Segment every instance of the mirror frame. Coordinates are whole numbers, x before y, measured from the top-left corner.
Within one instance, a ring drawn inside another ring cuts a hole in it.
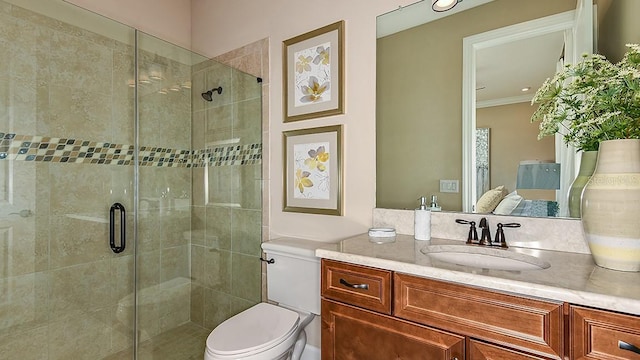
[[[475,137],[476,119],[476,50],[487,48],[494,46],[560,31],[565,31],[565,48],[574,49],[574,44],[575,10],[569,11],[497,29],[463,38],[462,111],[462,211],[466,213],[472,213],[477,198],[475,173],[476,159],[475,149],[476,145]],[[574,63],[574,51],[565,51],[568,62]]]

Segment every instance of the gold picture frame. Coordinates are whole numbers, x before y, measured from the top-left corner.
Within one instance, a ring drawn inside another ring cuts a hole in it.
[[[292,212],[342,216],[343,211],[342,190],[343,185],[342,154],[343,141],[342,132],[342,125],[330,126],[288,131],[283,132],[284,166],[283,182],[284,186],[283,212]]]
[[[344,114],[344,21],[340,21],[284,41],[283,46],[283,56],[284,122],[290,122],[339,114]]]

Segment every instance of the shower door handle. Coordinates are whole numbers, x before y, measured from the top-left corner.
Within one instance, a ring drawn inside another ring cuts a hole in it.
[[[110,235],[110,246],[112,251],[117,254],[122,252],[125,250],[126,242],[126,213],[125,209],[123,205],[119,203],[114,203],[110,209],[110,227],[109,231]],[[120,211],[120,246],[116,246],[115,241],[115,213],[116,209]]]

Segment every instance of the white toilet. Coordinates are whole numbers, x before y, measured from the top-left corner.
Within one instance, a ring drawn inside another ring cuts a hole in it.
[[[251,360],[299,360],[306,344],[306,335],[304,328],[313,320],[314,316],[320,314],[320,261],[315,255],[315,249],[328,244],[313,241],[289,238],[282,238],[263,243],[262,247],[268,260],[275,260],[267,266],[268,299],[279,304],[278,306],[268,303],[260,303],[228,319],[215,328],[207,338],[204,360],[244,359]]]

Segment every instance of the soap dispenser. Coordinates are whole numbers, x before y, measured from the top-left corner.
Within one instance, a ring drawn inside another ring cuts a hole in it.
[[[431,240],[431,234],[430,230],[431,224],[431,212],[428,208],[427,204],[427,200],[425,196],[423,196],[418,199],[420,203],[418,208],[414,211],[414,238],[417,240]]]
[[[431,198],[430,210],[433,211],[441,211],[441,207],[438,205],[437,201],[437,197],[436,195],[432,195]]]

